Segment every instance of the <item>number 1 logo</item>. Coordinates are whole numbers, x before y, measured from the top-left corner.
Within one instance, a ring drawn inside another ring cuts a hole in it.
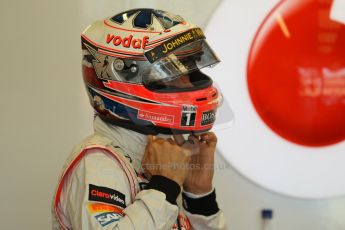
[[[181,126],[195,126],[196,112],[182,112],[181,121]]]

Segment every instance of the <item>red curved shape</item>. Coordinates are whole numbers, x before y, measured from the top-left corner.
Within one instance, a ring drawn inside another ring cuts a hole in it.
[[[327,146],[345,140],[345,25],[331,20],[330,11],[332,0],[286,0],[279,3],[266,18],[260,27],[253,42],[250,52],[247,69],[247,80],[250,96],[257,113],[268,126],[280,136],[292,142],[306,146]]]

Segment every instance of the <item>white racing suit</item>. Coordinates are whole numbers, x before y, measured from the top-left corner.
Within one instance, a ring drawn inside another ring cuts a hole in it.
[[[184,192],[180,194],[181,188],[173,181],[167,178],[159,176],[153,176],[149,182],[142,176],[141,161],[146,145],[146,136],[135,132],[105,123],[100,118],[96,117],[94,123],[95,134],[89,137],[73,150],[64,167],[53,201],[53,229],[71,229],[76,230],[85,229],[109,229],[130,230],[179,229],[183,230],[194,229],[225,229],[225,221],[222,211],[218,209],[215,196],[215,191],[200,197]]]

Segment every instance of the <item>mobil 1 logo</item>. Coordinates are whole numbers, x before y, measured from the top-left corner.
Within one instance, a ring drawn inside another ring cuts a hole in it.
[[[196,116],[197,107],[196,106],[188,105],[183,105],[182,107],[181,122],[181,126],[195,126],[195,122]]]

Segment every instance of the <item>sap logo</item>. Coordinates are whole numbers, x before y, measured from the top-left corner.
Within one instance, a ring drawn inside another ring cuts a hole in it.
[[[119,220],[122,216],[120,214],[112,212],[105,212],[107,213],[103,213],[99,215],[95,216],[96,219],[103,227],[109,224],[114,222],[119,221]]]

